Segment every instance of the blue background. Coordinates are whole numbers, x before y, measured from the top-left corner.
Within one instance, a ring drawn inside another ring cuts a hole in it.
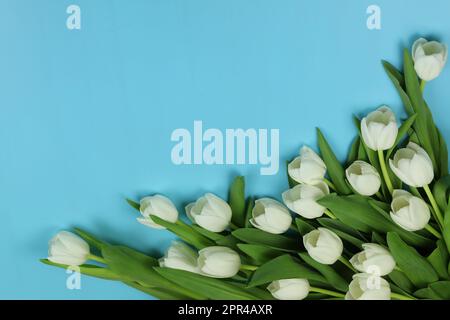
[[[362,114],[385,102],[402,115],[400,102],[380,63],[382,57],[399,65],[402,46],[409,46],[418,35],[432,37],[450,43],[450,3],[446,0],[423,1],[415,0],[344,0],[340,1],[310,0],[189,0],[58,0],[0,0],[0,231],[0,298],[47,299],[143,299],[148,297],[119,283],[83,277],[81,290],[66,290],[66,272],[40,264],[37,259],[46,256],[48,239],[60,229],[81,226],[111,242],[121,243],[158,255],[169,244],[171,237],[168,233],[146,228],[135,221],[136,214],[124,201],[125,197],[137,198],[157,191],[171,197],[182,210],[184,204],[211,190],[224,198],[232,177],[238,173],[246,175],[250,194],[278,197],[286,187],[284,160],[293,157],[303,143],[315,145],[315,126],[321,126],[340,157],[344,158],[355,132],[351,118],[352,113]],[[259,166],[174,166],[170,160],[171,132],[177,128],[192,128],[193,120],[202,120],[205,128],[280,128],[281,172],[275,176],[259,176]],[[446,69],[441,76],[427,86],[426,96],[446,139],[450,142],[450,120],[448,116],[450,73]],[[72,32],[66,28],[66,7],[74,2],[82,9],[82,30]],[[382,12],[382,30],[372,32],[366,28],[366,8],[371,4],[380,5]]]

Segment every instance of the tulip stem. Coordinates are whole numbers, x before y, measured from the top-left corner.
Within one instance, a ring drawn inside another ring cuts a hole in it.
[[[336,220],[337,218],[332,212],[327,209],[325,209],[324,213],[329,217],[332,219]]]
[[[335,186],[332,182],[325,178],[324,179],[323,181],[330,187],[328,188],[330,188],[334,190],[335,191],[336,191],[336,187]]]
[[[105,259],[104,259],[101,257],[91,254],[89,254],[88,257],[88,259],[96,261],[103,264],[107,264]]]
[[[425,227],[425,229],[435,236],[436,238],[441,239],[442,237],[438,231],[431,226],[432,225],[427,224]]]
[[[420,89],[423,94],[425,88],[426,82],[425,80],[422,80],[420,84]]]
[[[444,220],[442,214],[436,201],[428,185],[424,185],[423,187],[429,199],[434,210],[435,216],[435,218],[439,224],[441,228],[444,224]]]
[[[386,185],[391,195],[393,192],[393,186],[391,181],[389,175],[386,165],[385,159],[384,158],[384,154],[383,150],[378,150],[378,156],[383,176],[386,183]]]
[[[416,298],[410,297],[403,295],[395,293],[391,293],[391,297],[392,299],[401,300],[417,300]]]
[[[345,296],[344,294],[337,292],[325,289],[314,287],[310,287],[310,292],[320,293],[331,296],[340,298],[344,298]]]
[[[257,266],[249,265],[241,264],[240,270],[241,268],[241,270],[254,271],[258,269],[258,267]]]
[[[354,272],[358,272],[357,271],[347,259],[342,256],[337,259],[351,270]]]

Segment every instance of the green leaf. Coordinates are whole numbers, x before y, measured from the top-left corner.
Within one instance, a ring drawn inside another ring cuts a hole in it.
[[[328,218],[319,218],[318,220],[321,225],[326,228],[330,229],[338,235],[342,239],[348,242],[358,248],[362,250],[362,244],[366,242],[359,239],[360,235],[358,232],[342,223],[340,221]]]
[[[387,243],[384,237],[378,233],[376,232],[372,232],[371,242],[373,243],[377,243],[384,246],[387,246]]]
[[[257,244],[266,246],[275,249],[283,251],[293,251],[297,250],[300,246],[299,240],[280,235],[271,234],[258,229],[248,228],[241,228],[243,229],[238,229],[232,232],[233,236],[240,240],[250,244]]]
[[[443,240],[438,240],[436,244],[437,244],[437,248],[427,257],[428,260],[435,270],[441,279],[448,280],[449,278],[448,270],[447,269],[449,261],[449,254]]]
[[[450,281],[439,281],[429,285],[429,288],[441,299],[446,300],[450,300]]]
[[[393,222],[382,215],[369,204],[369,199],[365,197],[358,195],[342,196],[342,197],[332,194],[319,199],[318,203],[330,209],[337,217],[341,221],[345,224],[355,229],[365,233],[371,233],[374,231],[380,233],[386,233],[392,231],[397,233],[409,244],[420,247],[428,247],[434,244],[430,239],[418,234],[404,230]]]
[[[348,290],[348,283],[339,273],[334,270],[332,266],[322,264],[317,262],[313,259],[305,252],[298,253],[304,262],[305,261],[309,265],[315,269],[324,276],[327,282],[328,283],[335,288],[340,291],[345,292]]]
[[[89,245],[101,250],[102,246],[107,245],[107,243],[103,241],[100,240],[90,233],[87,232],[79,228],[74,228],[75,233],[76,233],[88,243]]]
[[[215,242],[222,240],[226,237],[226,235],[219,233],[213,232],[200,227],[201,226],[195,225],[191,225],[193,226],[189,226],[193,229],[198,233]]]
[[[449,202],[450,182],[450,175],[446,175],[438,180],[435,184],[433,188],[433,194],[441,210],[445,211],[447,207]]]
[[[436,173],[438,169],[435,151],[433,147],[433,142],[437,146],[439,145],[438,140],[433,138],[437,137],[435,125],[432,119],[431,114],[423,99],[418,79],[411,56],[408,49],[404,49],[404,70],[406,91],[409,97],[414,110],[418,115],[414,124],[414,129],[419,139],[421,145],[427,152],[431,159]]]
[[[443,230],[442,232],[443,238],[447,247],[448,252],[450,253],[450,203],[447,207],[447,208],[444,215],[444,221]]]
[[[449,171],[448,165],[449,161],[448,154],[448,150],[445,139],[439,129],[436,126],[436,129],[439,141],[440,168],[441,170],[441,177],[448,175]]]
[[[276,280],[294,278],[301,278],[318,281],[326,284],[325,278],[315,271],[309,268],[304,266],[297,261],[290,255],[283,255],[272,260],[259,267],[253,274],[248,285],[250,287],[259,286]]]
[[[225,300],[253,300],[257,299],[255,296],[247,292],[243,289],[233,285],[223,280],[207,277],[197,274],[181,270],[155,267],[154,270],[160,275],[172,282],[184,288],[198,293],[201,292],[204,298],[202,299]]]
[[[291,161],[286,161],[286,173],[287,175],[289,188],[292,188],[298,184],[299,183],[295,181],[295,180],[290,177],[288,170],[288,166],[290,162]]]
[[[162,219],[155,215],[151,215],[152,220],[156,223],[166,228],[181,238],[181,239],[199,249],[210,246],[214,245],[214,242],[202,235],[197,232],[191,227],[185,224],[175,223],[168,222]]]
[[[392,153],[402,140],[408,133],[408,132],[414,123],[415,120],[417,116],[417,114],[413,114],[401,125],[398,131],[397,137],[395,142],[393,146],[387,151],[386,155],[386,159],[389,159],[392,154]]]
[[[389,212],[390,208],[386,203],[379,201],[373,200],[369,200],[369,205],[374,209],[387,220],[391,220],[391,218],[388,212]]]
[[[260,265],[269,261],[283,254],[285,254],[281,251],[277,250],[261,245],[247,244],[237,244],[238,248],[252,259],[256,265]]]
[[[242,176],[237,176],[233,181],[230,187],[229,192],[229,203],[232,210],[232,222],[239,227],[243,227],[245,224],[245,178]]]
[[[308,233],[316,229],[313,225],[306,221],[300,218],[296,218],[295,221],[298,230],[300,234],[301,235],[303,236]]]
[[[404,89],[405,84],[404,81],[403,74],[401,74],[393,65],[386,61],[383,61],[383,66],[388,76],[394,85],[394,86],[399,94],[408,115],[411,115],[415,113],[410,100],[407,94]]]
[[[328,174],[336,187],[337,191],[341,194],[350,194],[351,190],[347,184],[345,180],[345,173],[344,169],[336,157],[334,153],[320,130],[317,128],[318,143],[322,157],[322,158],[326,165]]]
[[[124,246],[103,246],[102,251],[102,255],[110,269],[121,277],[125,281],[135,281],[149,287],[166,287],[172,284],[158,274],[153,269],[153,267],[158,265],[158,261],[155,258],[147,256]]]
[[[427,286],[428,284],[439,280],[438,276],[429,262],[417,252],[414,248],[407,245],[400,237],[397,233],[389,232],[387,235],[387,240],[390,251],[399,267],[412,282],[417,287],[422,288]]]
[[[115,273],[111,270],[110,269],[97,266],[98,265],[83,264],[78,267],[81,274],[82,274],[98,278],[109,280],[121,280],[120,276]],[[72,267],[67,265],[55,263],[50,261],[47,259],[41,259],[40,261],[45,264],[65,269],[74,268]]]
[[[140,204],[132,200],[127,198],[126,200],[129,205],[134,208],[138,211],[140,211]]]
[[[439,281],[429,285],[427,288],[425,288],[418,290],[413,294],[417,296],[417,297],[425,299],[442,300],[450,300],[450,281]]]
[[[414,286],[413,284],[403,272],[396,270],[394,270],[388,275],[392,282],[394,282],[398,287],[406,292],[411,293],[414,291]]]
[[[359,159],[358,156],[360,145],[360,138],[358,135],[354,140],[350,148],[349,153],[347,159],[347,164],[349,165],[355,161]]]
[[[237,244],[239,244],[239,240],[231,234],[230,234],[221,239],[216,242],[217,245],[222,246],[228,247],[232,249],[236,249],[237,248]]]
[[[250,222],[250,220],[252,217],[252,212],[254,205],[254,199],[251,197],[250,197],[247,202],[246,215],[245,219],[245,223],[244,227],[247,228],[253,227],[252,226]]]

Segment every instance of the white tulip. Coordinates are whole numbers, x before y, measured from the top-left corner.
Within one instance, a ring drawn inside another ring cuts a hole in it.
[[[379,174],[375,168],[369,164],[361,160],[357,160],[350,165],[346,170],[346,177],[349,182],[354,190],[360,194],[366,196],[371,196],[377,193],[381,185],[381,179]]]
[[[140,212],[143,217],[137,218],[138,222],[149,227],[157,229],[165,229],[165,228],[157,224],[152,220],[151,215],[156,216],[166,221],[171,223],[175,223],[178,219],[178,212],[176,208],[170,199],[164,196],[158,194],[151,196],[145,197],[140,200]]]
[[[423,229],[428,223],[430,219],[430,210],[425,201],[420,198],[414,196],[408,192],[403,190],[394,190],[393,195],[393,199],[391,205],[391,210],[390,215],[394,222],[407,231],[417,231]]]
[[[294,279],[285,279],[273,281],[267,288],[270,293],[271,293],[273,297],[279,300],[302,300],[308,296],[310,287],[308,280],[304,279],[292,278]]]
[[[326,208],[317,203],[317,199],[318,200],[329,194],[329,188],[327,184],[323,182],[319,182],[314,185],[299,184],[283,193],[282,196],[284,202],[289,209],[303,217],[308,219],[312,219],[320,217],[324,214]]]
[[[344,298],[347,300],[391,300],[391,291],[389,283],[384,279],[376,275],[363,273],[353,275],[353,279],[349,286],[349,290]]]
[[[323,180],[324,176],[326,172],[326,166],[322,159],[310,148],[306,146],[303,146],[300,151],[300,156],[296,157],[293,161],[289,163],[288,168],[288,173],[290,177],[294,180],[299,183],[314,184]]]
[[[424,38],[420,38],[414,42],[412,49],[412,55],[414,62],[414,67],[419,78],[426,81],[430,81],[438,77],[445,65],[447,60],[448,52],[447,46],[443,44],[436,41],[428,41]]]
[[[371,243],[366,243],[362,245],[364,250],[358,253],[351,258],[350,262],[356,270],[361,272],[373,274],[375,273],[380,276],[386,275],[392,272],[396,265],[395,261],[391,254],[388,250],[381,246],[377,244]]]
[[[232,277],[237,274],[240,268],[241,264],[240,256],[233,250],[227,247],[217,246],[213,246],[211,247],[207,247],[199,251],[198,265],[201,273],[206,276],[217,278],[228,278]]]
[[[406,148],[399,149],[394,156],[394,158],[389,160],[390,167],[397,177],[406,184],[413,187],[422,187],[431,183],[434,177],[433,165],[429,156],[423,148],[410,141]]]
[[[61,231],[52,238],[49,243],[48,260],[55,263],[71,266],[78,266],[84,264],[89,258],[90,253],[90,249],[88,243],[76,235],[70,232],[65,231]]]
[[[269,198],[262,198],[257,200],[256,199],[252,212],[252,219],[250,219],[250,223],[255,227],[261,230],[274,234],[280,234],[286,232],[290,227],[292,222],[292,218],[290,214],[288,209],[286,208],[279,202]]]
[[[198,256],[197,252],[192,249],[188,246],[182,242],[174,241],[166,253],[165,256],[158,260],[161,267],[183,270],[191,272],[199,272],[197,262]]]
[[[377,151],[390,149],[394,144],[396,140],[398,132],[398,128],[395,115],[388,106],[384,106],[372,112],[366,117],[361,120],[361,131],[364,142],[371,149]]]
[[[202,197],[200,197],[197,201],[186,206],[186,212],[191,221],[205,229],[214,232],[222,232],[229,226],[232,216],[232,210],[228,203],[211,193],[207,193]]]
[[[343,250],[343,244],[341,239],[332,231],[328,229],[324,228],[319,228],[314,230],[303,236],[303,243],[309,255],[315,260],[320,263],[329,265],[333,264],[341,257]]]

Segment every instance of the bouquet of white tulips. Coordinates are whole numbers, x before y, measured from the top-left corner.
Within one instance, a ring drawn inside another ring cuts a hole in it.
[[[358,134],[352,145],[345,163],[338,161],[322,132],[318,130],[318,153],[306,146],[302,147],[299,156],[287,164],[289,189],[282,193],[282,202],[269,198],[251,198],[244,194],[244,177],[237,177],[232,183],[227,201],[209,192],[185,207],[190,224],[181,219],[175,205],[166,196],[156,195],[143,198],[138,202],[127,200],[140,214],[137,220],[147,227],[175,233],[180,240],[173,243],[163,257],[153,257],[127,247],[108,244],[77,228],[74,233],[62,231],[50,241],[49,256],[41,262],[64,268],[76,266],[84,274],[100,278],[119,281],[161,299],[273,299],[290,300],[315,299],[379,300],[450,299],[450,222],[448,154],[446,144],[423,97],[426,82],[436,78],[444,67],[447,57],[447,47],[437,42],[420,39],[413,44],[412,53],[404,50],[404,64],[402,72],[384,60],[384,69],[400,95],[408,117],[401,124],[389,107],[383,106],[360,119],[354,118]]]

